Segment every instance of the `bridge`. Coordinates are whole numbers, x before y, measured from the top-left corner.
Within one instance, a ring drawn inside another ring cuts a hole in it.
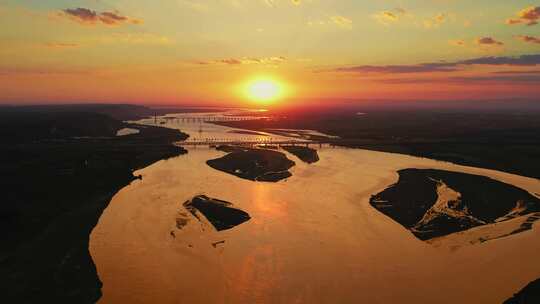
[[[173,122],[180,123],[194,123],[215,122],[243,121],[250,120],[258,119],[261,117],[245,116],[185,116],[175,117],[171,116],[159,117],[155,116],[154,118],[156,125],[159,121],[163,123],[166,122],[175,123]]]
[[[193,147],[202,146],[219,146],[223,145],[244,146],[251,146],[249,147],[258,146],[304,146],[309,147],[310,145],[322,147],[324,145],[330,145],[330,146],[354,144],[360,141],[358,140],[331,139],[333,138],[319,140],[286,139],[274,139],[270,138],[252,139],[228,139],[208,138],[203,139],[194,139],[186,141],[181,141],[174,143],[179,146],[189,146]]]

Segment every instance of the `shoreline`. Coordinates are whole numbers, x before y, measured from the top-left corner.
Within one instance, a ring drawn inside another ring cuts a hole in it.
[[[145,168],[157,162],[188,153],[185,149],[173,145],[174,141],[184,140],[189,136],[177,130],[165,128],[124,123],[97,115],[98,121],[110,122],[115,126],[119,125],[139,128],[140,134],[115,137],[114,132],[84,138],[66,137],[28,141],[24,141],[3,143],[2,157],[10,159],[6,173],[10,178],[8,186],[11,190],[1,211],[3,234],[10,233],[0,249],[0,282],[7,290],[4,296],[5,301],[11,303],[32,303],[41,301],[59,303],[95,303],[101,296],[101,282],[89,251],[89,241],[91,232],[98,223],[103,212],[117,192],[143,176],[134,176],[135,171]],[[25,191],[27,184],[32,186],[32,191]],[[70,121],[68,125],[79,123]],[[88,126],[80,125],[83,130]],[[90,117],[95,114],[83,114]],[[62,115],[69,118],[71,114]]]

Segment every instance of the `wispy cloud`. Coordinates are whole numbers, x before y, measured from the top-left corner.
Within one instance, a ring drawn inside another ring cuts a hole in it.
[[[406,10],[402,8],[398,8],[391,10],[387,10],[379,12],[371,16],[375,19],[375,20],[381,24],[386,25],[390,25],[390,24],[398,22],[401,18],[407,14]]]
[[[476,39],[476,43],[479,45],[481,45],[486,46],[484,45],[493,46],[500,46],[504,45],[504,43],[496,40],[491,37],[481,37]]]
[[[424,27],[428,29],[436,28],[440,26],[444,23],[446,22],[447,18],[448,18],[446,14],[442,13],[440,13],[431,18],[425,19],[423,23]]]
[[[525,24],[529,26],[532,26],[537,24],[540,19],[540,6],[532,6],[527,8],[526,8],[517,13],[517,18],[511,18],[506,20],[506,23],[510,25],[521,24]]]
[[[266,5],[272,7],[276,7],[280,1],[278,0],[263,0]],[[299,0],[288,0],[285,2],[288,2],[295,6],[297,6],[301,5],[303,1]]]
[[[459,39],[457,40],[450,40],[449,43],[450,45],[464,47],[462,46],[466,46],[466,42],[463,40]]]
[[[287,61],[286,57],[280,56],[275,57],[267,57],[257,58],[253,57],[233,58],[219,59],[215,60],[199,61],[195,62],[196,64],[203,65],[248,65],[252,64],[271,65],[278,65],[283,63]]]
[[[491,73],[495,74],[512,75],[540,75],[540,70],[526,70],[522,71],[512,70],[510,71],[496,71]]]
[[[337,16],[331,16],[330,19],[331,19],[333,23],[342,28],[349,29],[351,29],[353,25],[353,21],[350,19],[346,17],[339,15],[335,15]]]
[[[531,66],[540,65],[540,54],[533,54],[531,55],[525,55],[514,57],[505,56],[493,57],[484,57],[473,59],[460,61],[453,63],[459,65],[497,65],[520,66]]]
[[[469,76],[463,76],[443,77],[435,78],[431,77],[417,78],[404,78],[382,79],[376,79],[373,81],[388,84],[404,85],[411,84],[431,84],[435,83],[444,84],[457,84],[461,85],[480,84],[487,84],[494,83],[499,84],[503,83],[520,84],[531,84],[540,83],[540,75],[532,74],[530,75],[501,75],[495,76],[491,75]]]
[[[140,19],[133,18],[126,16],[122,15],[116,11],[111,11],[97,12],[93,10],[86,8],[82,8],[78,7],[80,8],[66,9],[62,10],[59,14],[61,16],[66,17],[72,20],[85,25],[94,25],[101,24],[109,26],[116,26],[124,24],[141,24],[144,22]]]
[[[329,16],[327,20],[309,21],[307,23],[308,26],[322,26],[333,25],[345,30],[349,30],[353,28],[353,23],[352,19],[339,15]]]
[[[73,48],[79,47],[81,45],[74,43],[67,43],[53,42],[49,42],[44,44],[45,47],[52,48]]]
[[[525,35],[519,35],[515,37],[515,38],[524,42],[536,44],[540,44],[540,38],[538,37],[531,36]]]
[[[419,73],[432,72],[449,72],[453,71],[458,70],[453,64],[441,63],[425,63],[427,64],[407,65],[380,65],[382,66],[369,65],[355,66],[351,67],[337,68],[329,71],[338,72],[368,73],[380,73],[384,74],[388,73],[393,74]]]
[[[364,65],[348,67],[342,67],[318,71],[320,72],[337,72],[360,73],[396,74],[430,73],[437,72],[451,72],[463,70],[464,67],[474,65],[511,66],[533,66],[540,65],[540,54],[534,54],[532,55],[524,55],[516,57],[508,57],[504,56],[498,57],[482,57],[465,60],[450,62],[436,62],[411,65]]]

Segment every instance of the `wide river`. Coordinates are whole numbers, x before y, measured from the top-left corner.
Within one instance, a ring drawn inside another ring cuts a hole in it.
[[[501,303],[531,281],[540,277],[540,230],[536,227],[523,233],[482,243],[474,241],[490,227],[479,228],[441,238],[429,243],[418,240],[407,230],[369,205],[370,197],[398,180],[397,170],[407,168],[434,168],[484,175],[522,188],[534,194],[540,193],[540,181],[497,171],[462,166],[428,159],[356,149],[324,148],[319,150],[320,161],[310,165],[285,152],[297,165],[291,169],[293,176],[278,183],[251,182],[213,169],[206,165],[207,160],[224,156],[223,152],[199,147],[182,156],[158,162],[134,173],[144,176],[116,194],[91,234],[90,251],[103,284],[103,296],[99,303],[331,303]],[[176,229],[176,219],[179,212],[186,212],[182,204],[199,193],[230,202],[251,215],[252,219],[230,230],[217,232],[193,219],[181,230]],[[167,122],[164,126],[181,129],[195,137],[230,138],[251,136],[229,133],[230,128],[182,121],[178,119]],[[178,114],[177,117],[209,114]],[[143,120],[142,123],[152,124],[154,120]]]

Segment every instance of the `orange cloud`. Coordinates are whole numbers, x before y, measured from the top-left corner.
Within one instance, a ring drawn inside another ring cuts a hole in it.
[[[449,43],[450,45],[459,46],[465,46],[466,44],[467,43],[463,40],[450,40]]]
[[[525,24],[529,26],[532,26],[538,24],[538,20],[540,19],[540,6],[533,6],[526,8],[516,14],[518,18],[514,18],[508,19],[507,18],[506,23],[510,25],[521,24]]]
[[[438,27],[444,23],[445,23],[447,19],[447,15],[443,13],[441,13],[431,18],[426,19],[423,23],[425,28],[429,29]]]
[[[523,35],[516,36],[516,38],[524,42],[536,44],[540,44],[540,38],[531,36]]]
[[[476,39],[476,43],[479,45],[491,45],[500,46],[504,45],[504,43],[496,40],[491,37],[482,37]]]
[[[373,15],[373,18],[383,25],[388,25],[392,23],[394,23],[398,21],[406,14],[406,10],[402,8],[397,8],[391,11],[390,10],[386,11],[382,11]]]

